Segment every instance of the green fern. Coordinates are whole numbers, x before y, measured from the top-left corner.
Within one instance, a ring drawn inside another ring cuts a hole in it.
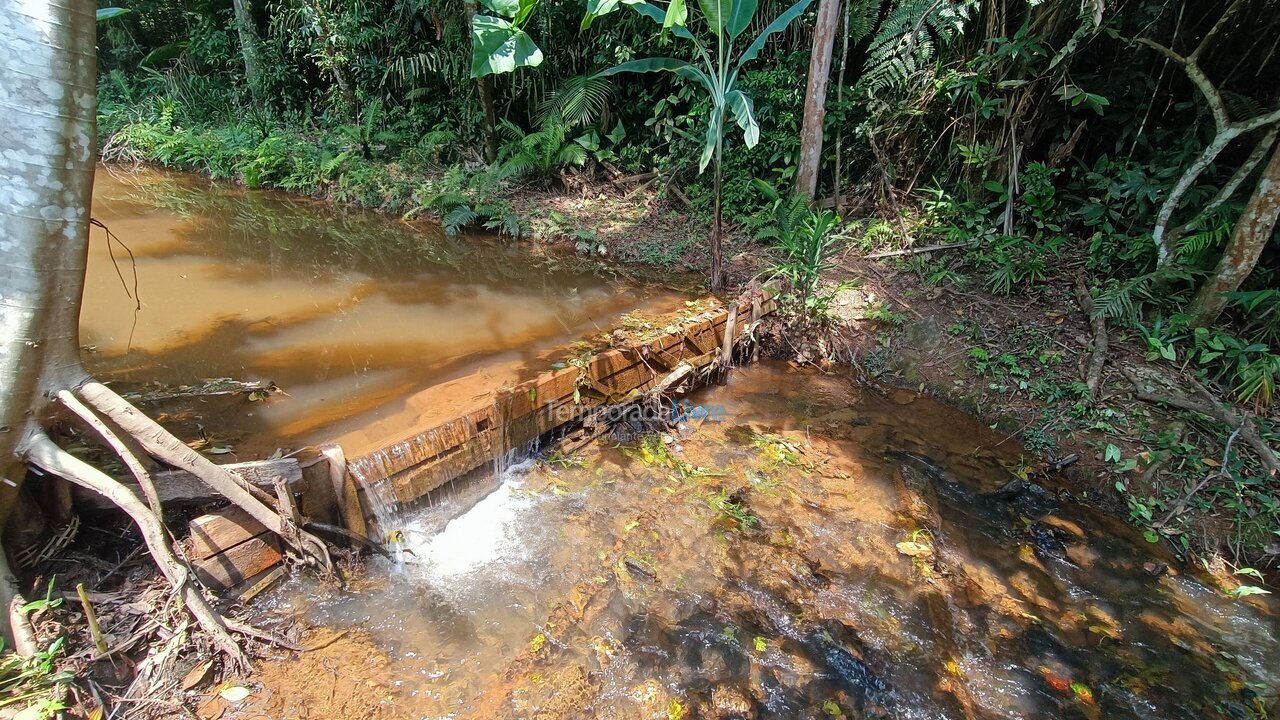
[[[1139,320],[1146,305],[1158,301],[1153,294],[1154,289],[1179,280],[1188,281],[1193,277],[1186,271],[1175,267],[1163,270],[1158,270],[1116,283],[1102,290],[1095,302],[1094,314],[1133,323]]]
[[[532,176],[546,178],[562,167],[585,164],[588,156],[586,149],[578,143],[567,139],[567,127],[559,117],[551,116],[538,131],[524,134],[518,126],[504,120],[499,130],[507,140],[499,154],[498,174],[502,178],[520,178]]]
[[[1231,210],[1227,208],[1219,208],[1196,219],[1192,224],[1190,233],[1180,240],[1178,250],[1181,255],[1196,255],[1206,250],[1224,244],[1231,234],[1233,229],[1233,219]]]
[[[569,128],[589,125],[604,117],[607,112],[612,88],[609,79],[596,76],[573,76],[562,82],[559,88],[548,95],[539,105],[535,114],[538,125],[545,127],[549,121],[557,121]]]
[[[948,43],[960,36],[972,11],[977,5],[976,0],[898,0],[880,24],[869,46],[865,70],[861,83],[873,93],[902,88],[910,79],[928,68],[935,55],[936,45]]]

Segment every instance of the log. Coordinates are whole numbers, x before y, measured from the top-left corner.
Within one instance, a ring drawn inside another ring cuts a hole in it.
[[[166,470],[152,474],[161,504],[167,508],[226,500],[226,498],[206,485],[193,474],[184,470]],[[302,480],[302,472],[297,460],[290,458],[230,464],[221,466],[257,487],[273,490],[275,478],[280,477],[291,485]],[[114,510],[116,506],[98,494],[80,490],[75,494],[79,508],[94,510]],[[141,493],[138,484],[131,478],[118,478],[119,482],[134,493]]]

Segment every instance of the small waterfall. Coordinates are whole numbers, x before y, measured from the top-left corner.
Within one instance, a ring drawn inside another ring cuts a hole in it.
[[[347,469],[363,491],[367,509],[374,514],[379,529],[385,532],[394,529],[400,503],[395,491],[394,483],[387,472],[371,472],[371,466],[382,468],[394,467],[395,446],[374,452],[349,465]]]

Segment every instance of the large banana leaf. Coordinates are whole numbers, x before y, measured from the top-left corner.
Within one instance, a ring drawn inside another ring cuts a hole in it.
[[[705,171],[713,156],[719,139],[723,130],[723,106],[716,104],[711,111],[702,154],[700,160],[699,173]]]
[[[751,98],[735,88],[725,95],[726,105],[732,110],[736,123],[744,132],[745,143],[748,148],[752,148],[759,142],[759,126],[754,114],[753,102]]]
[[[472,77],[511,72],[517,68],[537,66],[543,61],[543,53],[524,31],[505,19],[484,15],[475,15],[472,21],[473,50]]]
[[[601,71],[595,77],[604,77],[629,72],[639,73],[669,71],[686,78],[695,80],[703,84],[709,92],[713,92],[713,85],[710,78],[701,70],[687,61],[666,57],[657,57],[629,61]]]
[[[652,20],[661,25],[665,25],[666,12],[641,0],[639,1],[630,2],[623,0],[623,4],[626,4],[638,13]],[[675,25],[670,28],[671,32],[678,37],[691,40],[695,38],[688,29],[681,25]]]
[[[760,35],[756,38],[738,60],[737,67],[741,66],[757,57],[767,41],[772,35],[783,31],[798,17],[804,13],[812,2],[812,0],[799,0],[780,15],[762,31]]]
[[[758,5],[758,0],[734,0],[732,12],[728,21],[728,31],[730,40],[734,40],[748,27],[756,12]]]
[[[733,11],[734,0],[698,0],[700,8],[713,34],[717,36],[722,35]]]
[[[685,27],[687,22],[688,12],[685,0],[670,0],[663,22],[663,26],[664,30],[670,29],[674,27]]]

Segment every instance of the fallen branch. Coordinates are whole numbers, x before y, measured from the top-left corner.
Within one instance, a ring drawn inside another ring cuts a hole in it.
[[[86,406],[82,403],[69,391],[64,389],[59,391],[56,396],[60,403],[83,421],[90,429],[94,430],[107,445],[115,452],[132,474],[152,512],[158,518],[163,518],[163,507],[157,490],[150,473],[127,445],[100,419]]]
[[[305,563],[331,574],[333,566],[324,543],[310,534],[288,527],[290,523],[268,505],[273,499],[262,491],[186,446],[166,430],[101,383],[90,381],[81,386],[76,394],[121,429],[139,441],[147,452],[172,466],[191,472],[234,504],[249,513],[255,520],[290,544],[302,557]]]
[[[343,527],[319,522],[306,522],[303,527],[308,530],[327,534],[333,537],[341,537],[352,541],[388,559],[392,559],[391,553],[382,545],[360,534]]]
[[[26,451],[27,459],[36,466],[72,482],[107,496],[133,519],[150,553],[163,574],[202,629],[209,634],[215,644],[235,667],[249,667],[248,660],[240,646],[230,635],[224,618],[214,611],[191,577],[189,570],[177,557],[169,545],[163,525],[138,497],[103,472],[75,457],[58,446],[47,435],[41,434],[29,441]]]
[[[1251,416],[1218,400],[1202,384],[1191,380],[1202,399],[1197,400],[1171,389],[1165,393],[1159,393],[1152,384],[1138,375],[1133,368],[1125,368],[1120,371],[1134,387],[1136,396],[1143,401],[1168,405],[1180,409],[1199,413],[1228,426],[1240,428],[1239,437],[1251,448],[1270,474],[1280,477],[1280,460],[1258,430]],[[1148,371],[1157,379],[1172,388],[1173,383],[1153,371]]]
[[[931,252],[947,250],[967,247],[969,243],[950,243],[914,248],[908,248],[899,250],[882,252],[864,256],[864,259],[879,259],[902,256],[909,256]]]
[[[1184,511],[1191,499],[1201,491],[1211,480],[1229,477],[1229,460],[1231,449],[1244,427],[1244,421],[1230,435],[1224,449],[1222,459],[1217,472],[1208,474],[1185,496],[1154,526],[1158,528],[1166,526],[1170,520]]]
[[[1105,316],[1095,312],[1095,303],[1082,275],[1077,275],[1075,282],[1075,292],[1078,304],[1091,325],[1093,332],[1093,340],[1089,367],[1085,378],[1089,393],[1090,405],[1097,400],[1101,383],[1101,377],[1108,351],[1108,337]]]

